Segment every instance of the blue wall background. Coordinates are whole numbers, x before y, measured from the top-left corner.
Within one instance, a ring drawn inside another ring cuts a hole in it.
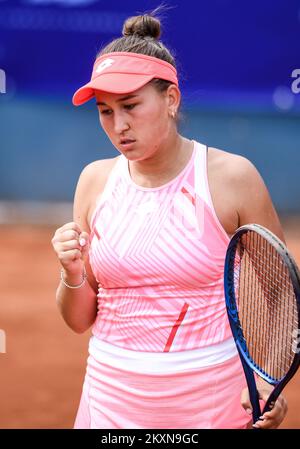
[[[165,14],[163,40],[174,52],[177,59],[183,98],[181,132],[188,137],[213,146],[248,157],[256,166],[264,178],[277,209],[283,213],[300,213],[300,189],[298,179],[300,164],[300,54],[300,3],[296,1],[254,1],[249,4],[231,0],[212,0],[208,1],[175,1],[167,3],[172,7]],[[36,0],[4,1],[0,3],[0,67],[6,73],[6,93],[0,93],[0,200],[20,200],[67,201],[72,199],[78,177],[83,167],[92,160],[114,156],[118,154],[101,130],[94,102],[79,108],[72,107],[71,95],[80,85],[88,81],[95,54],[103,44],[120,35],[125,17],[157,7],[158,1],[115,1],[108,4],[103,1],[83,0]]]

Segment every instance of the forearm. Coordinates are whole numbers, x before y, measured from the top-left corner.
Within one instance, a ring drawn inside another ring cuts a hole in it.
[[[87,280],[79,289],[71,289],[64,285],[61,280],[56,292],[56,301],[61,314],[64,320],[71,329],[78,333],[83,333],[94,323],[97,313],[97,296]],[[63,276],[66,282],[71,285],[78,285],[82,279],[81,275]]]

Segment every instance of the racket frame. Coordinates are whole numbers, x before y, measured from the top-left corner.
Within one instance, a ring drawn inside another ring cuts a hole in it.
[[[288,268],[296,299],[297,304],[298,326],[297,333],[299,332],[300,322],[300,275],[296,264],[292,256],[282,241],[270,231],[262,226],[254,223],[239,227],[231,239],[228,246],[226,254],[224,272],[224,286],[226,306],[228,316],[231,329],[243,367],[248,387],[250,400],[253,410],[253,422],[257,421],[261,415],[272,408],[272,403],[274,403],[285,386],[295,374],[300,364],[300,356],[299,339],[297,339],[297,345],[293,361],[287,373],[279,381],[274,379],[258,366],[254,362],[249,353],[243,333],[239,318],[234,288],[234,263],[236,251],[240,238],[244,234],[249,231],[254,231],[267,240],[281,256]],[[255,379],[254,372],[274,387],[265,405],[262,414],[259,402],[259,396]]]

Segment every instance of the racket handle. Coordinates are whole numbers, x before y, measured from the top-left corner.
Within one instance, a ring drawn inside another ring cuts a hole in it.
[[[281,384],[279,384],[274,388],[266,402],[264,407],[263,410],[262,414],[269,411],[273,408],[274,404],[281,392],[284,386],[287,381],[285,383]]]
[[[252,417],[253,415],[253,423],[254,423],[259,420],[259,419],[261,415],[261,410],[259,402],[259,397],[255,382],[254,375],[253,377],[254,385],[248,385],[250,400],[252,406],[253,412]],[[247,381],[248,383],[248,378]]]

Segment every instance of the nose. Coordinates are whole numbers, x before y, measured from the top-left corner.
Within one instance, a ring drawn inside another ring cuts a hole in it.
[[[120,113],[115,113],[114,118],[114,129],[117,134],[120,134],[129,129],[129,125],[124,114]]]

